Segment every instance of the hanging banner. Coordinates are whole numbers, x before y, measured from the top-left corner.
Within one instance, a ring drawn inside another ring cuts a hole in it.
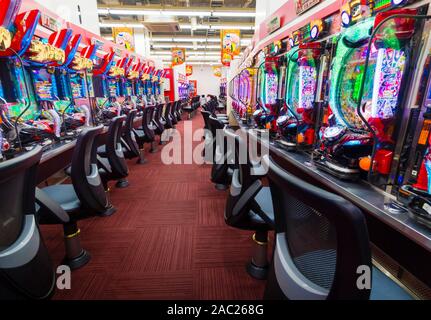
[[[175,66],[184,64],[186,60],[186,50],[183,48],[172,48],[172,66]]]
[[[222,68],[219,66],[213,66],[213,72],[214,76],[219,77],[223,76],[222,75]]]
[[[230,65],[233,59],[233,55],[232,55],[229,53],[223,53],[222,51],[221,62],[224,65],[222,66],[230,67]]]
[[[134,51],[135,51],[134,34],[134,32],[132,28],[122,27],[113,27],[112,30],[114,41],[117,44],[127,50]]]
[[[222,49],[223,53],[227,53],[232,55],[234,56],[239,55],[241,50],[240,41],[240,30],[221,30],[221,37]]]
[[[186,76],[190,76],[193,75],[193,66],[189,65],[186,65]]]

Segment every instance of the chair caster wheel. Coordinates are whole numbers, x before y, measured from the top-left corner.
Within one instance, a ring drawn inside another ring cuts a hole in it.
[[[124,179],[117,181],[116,186],[116,188],[127,188],[129,186],[129,182],[125,179]]]
[[[269,267],[260,267],[256,266],[253,262],[251,262],[247,265],[246,269],[248,274],[255,279],[260,280],[266,280],[268,276],[269,271]]]
[[[65,265],[69,266],[71,270],[76,270],[81,268],[87,264],[91,259],[91,255],[85,250],[83,250],[81,254],[79,256],[72,259],[66,258],[65,257],[62,263]]]
[[[138,165],[144,165],[148,163],[149,162],[145,159],[139,159],[137,162]]]
[[[220,191],[224,191],[228,189],[229,187],[226,185],[221,184],[217,184],[216,183],[215,188]]]
[[[112,216],[115,212],[116,214],[117,209],[116,208],[112,206],[103,213],[98,216],[103,217],[107,217]]]

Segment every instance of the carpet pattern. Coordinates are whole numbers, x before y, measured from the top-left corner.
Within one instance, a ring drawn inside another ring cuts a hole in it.
[[[111,201],[118,210],[116,214],[107,218],[94,218],[80,222],[82,245],[92,254],[92,259],[88,265],[72,273],[72,290],[56,291],[54,299],[190,299],[196,300],[221,299],[253,300],[263,298],[265,282],[254,280],[246,274],[245,267],[251,256],[251,233],[230,228],[225,225],[223,216],[226,196],[226,192],[217,191],[209,180],[211,167],[207,165],[164,165],[161,160],[161,147],[156,155],[145,152],[149,163],[145,165],[138,165],[133,161],[129,161],[130,175],[130,187],[126,189],[111,189]],[[61,226],[42,226],[42,234],[56,265],[60,264],[64,251]],[[201,116],[197,115],[193,121],[193,131],[203,127]],[[183,135],[183,122],[178,125],[178,131]]]

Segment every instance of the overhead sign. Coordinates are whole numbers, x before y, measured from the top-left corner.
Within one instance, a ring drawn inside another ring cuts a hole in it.
[[[186,76],[190,76],[193,75],[193,66],[191,65],[186,65]]]
[[[223,65],[229,67],[234,57],[235,56],[240,54],[241,45],[240,44],[241,40],[240,39],[240,30],[221,30],[220,34],[221,36],[221,61]]]
[[[281,25],[281,20],[279,16],[275,16],[275,17],[271,19],[271,20],[267,22],[267,25],[268,33],[272,33],[279,29],[280,29]]]
[[[40,21],[42,26],[52,31],[57,32],[61,27],[61,22],[58,21],[52,17],[44,13],[41,15],[41,19]]]
[[[172,66],[175,66],[184,64],[186,60],[186,50],[183,48],[172,48]]]
[[[221,66],[213,66],[213,72],[214,76],[219,77],[223,76],[222,75],[222,70]]]
[[[115,43],[122,47],[123,48],[130,51],[135,51],[134,34],[134,32],[132,28],[123,27],[117,28],[113,27],[115,28],[112,28],[113,36]]]
[[[298,15],[301,14],[315,6],[321,2],[321,0],[295,0],[296,12]]]

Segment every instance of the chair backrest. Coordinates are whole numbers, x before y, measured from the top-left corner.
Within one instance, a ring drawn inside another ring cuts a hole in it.
[[[140,150],[135,138],[134,131],[133,133],[134,127],[134,121],[137,115],[137,110],[131,110],[128,115],[125,124],[123,135],[122,135],[125,147],[128,152],[128,157],[130,158],[139,157],[140,155]]]
[[[172,125],[171,112],[172,107],[173,109],[174,102],[169,102],[171,103],[167,103],[164,110],[164,118],[166,122],[165,126],[167,129],[172,128],[173,124]]]
[[[85,207],[94,214],[101,214],[111,207],[104,188],[99,172],[97,162],[97,138],[103,133],[103,126],[99,126],[97,127],[84,129],[80,134],[77,140],[72,159],[71,174],[72,181],[75,191],[83,206]]]
[[[150,127],[151,123],[153,120],[155,108],[151,106],[146,108],[145,108],[143,113],[142,120],[142,125],[144,132],[147,137],[147,138],[151,140],[155,138],[155,136],[154,132]]]
[[[266,161],[269,168],[269,178],[274,207],[276,230],[276,247],[274,257],[274,279],[270,279],[268,283],[269,289],[274,281],[278,282],[278,286],[288,299],[368,299],[370,295],[370,290],[359,288],[357,283],[359,277],[358,268],[365,267],[371,272],[372,268],[370,247],[366,221],[361,211],[351,203],[343,198],[309,184],[285,171],[268,157]]]
[[[108,131],[108,135],[106,145],[106,150],[108,158],[109,163],[111,167],[113,176],[119,179],[127,177],[129,172],[127,164],[125,159],[121,142],[123,123],[126,119],[126,116],[118,116],[113,119],[109,127]]]
[[[211,115],[211,113],[205,110],[201,110],[201,113],[204,120],[204,127],[206,130],[210,130],[209,118]]]
[[[47,298],[53,291],[55,281],[53,265],[38,228],[35,216],[35,195],[37,166],[42,156],[42,148],[38,147],[20,156],[0,163],[0,192],[4,198],[0,203],[0,299],[32,298],[37,299]]]
[[[256,207],[255,196],[259,193],[263,186],[259,176],[253,175],[252,170],[252,165],[250,158],[247,141],[247,135],[241,136],[232,131],[231,129],[225,128],[224,135],[226,138],[226,149],[225,156],[227,165],[231,166],[234,169],[230,191],[226,204],[225,217],[226,223],[229,225],[236,226],[240,225],[243,220],[246,224],[250,210]]]

